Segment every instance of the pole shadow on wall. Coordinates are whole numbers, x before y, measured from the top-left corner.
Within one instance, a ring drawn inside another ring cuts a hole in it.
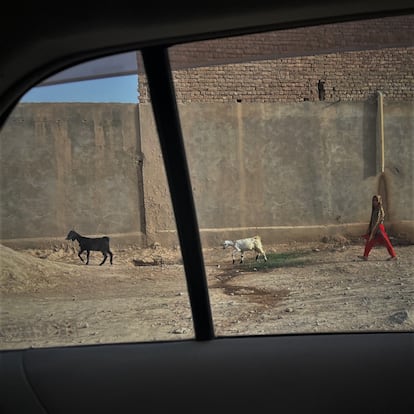
[[[377,141],[376,136],[377,132],[377,128],[376,105],[372,101],[364,102],[363,109],[363,135],[361,138],[363,141],[363,164],[364,162],[363,171],[363,178],[366,179],[370,177],[375,177],[377,174]]]

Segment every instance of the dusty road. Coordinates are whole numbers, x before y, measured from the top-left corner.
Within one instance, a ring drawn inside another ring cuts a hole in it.
[[[15,251],[0,245],[1,261],[1,274],[0,345],[2,349],[102,343],[184,339],[193,337],[193,327],[184,274],[179,250],[130,248],[114,251],[114,264],[98,266],[102,257],[100,253],[92,252],[89,266],[82,264],[76,254],[76,244],[67,243],[52,250],[37,250]],[[266,264],[254,262],[254,254],[245,253],[245,264],[232,264],[230,251],[219,247],[203,250],[216,335],[386,330],[391,331],[414,331],[414,245],[395,245],[399,260],[388,263],[386,249],[382,247],[374,248],[368,262],[360,261],[357,256],[362,253],[362,243],[352,244],[342,239],[323,243],[265,246],[269,260]]]

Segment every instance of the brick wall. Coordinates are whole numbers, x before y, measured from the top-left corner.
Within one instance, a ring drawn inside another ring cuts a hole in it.
[[[201,102],[271,102],[332,101],[361,101],[373,97],[376,91],[381,90],[389,101],[402,101],[414,99],[414,15],[387,18],[295,29],[179,45],[170,49],[170,57],[178,103]],[[142,104],[149,101],[148,87],[145,74],[139,73],[139,97]],[[144,67],[138,57],[138,68]],[[240,63],[242,59],[248,59],[249,63]],[[341,53],[334,52],[340,48],[345,51]]]

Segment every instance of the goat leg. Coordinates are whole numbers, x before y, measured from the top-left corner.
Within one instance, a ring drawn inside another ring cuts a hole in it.
[[[103,253],[104,258],[103,259],[101,263],[100,262],[100,266],[104,264],[108,256],[106,253]]]

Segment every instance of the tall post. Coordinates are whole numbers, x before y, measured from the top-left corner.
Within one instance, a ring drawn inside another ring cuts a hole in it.
[[[383,93],[379,91],[377,93],[377,153],[377,171],[382,174],[385,169],[385,163],[384,128],[384,116],[383,97]]]

